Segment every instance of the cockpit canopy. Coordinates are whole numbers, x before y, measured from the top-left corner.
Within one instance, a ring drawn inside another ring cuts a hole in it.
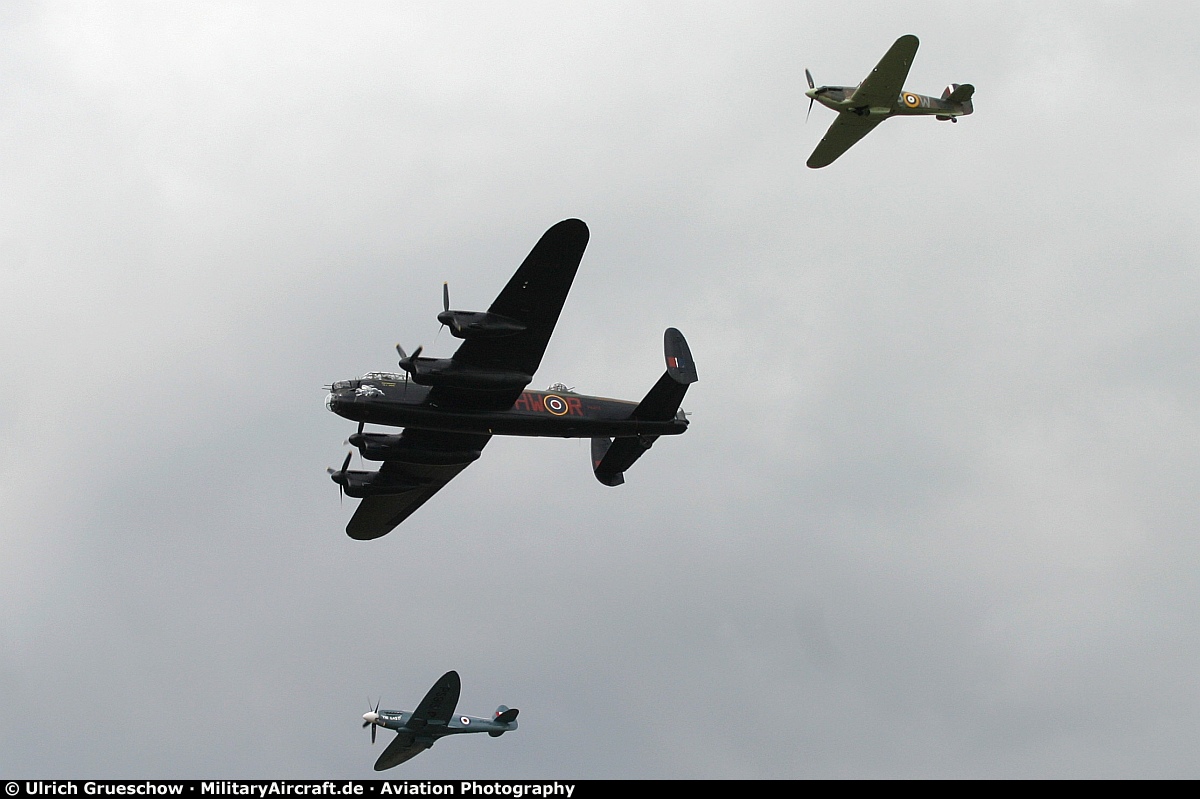
[[[408,377],[406,374],[387,372],[369,372],[361,377],[352,379],[334,382],[329,388],[332,392],[349,389],[358,389],[365,382],[374,382],[395,383],[407,381]]]

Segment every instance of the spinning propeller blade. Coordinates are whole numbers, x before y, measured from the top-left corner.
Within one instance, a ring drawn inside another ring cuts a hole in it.
[[[354,451],[348,452],[340,470],[335,470],[332,468],[327,468],[327,472],[331,477],[339,486],[339,503],[344,497],[345,475],[352,457]]]
[[[815,84],[810,71],[806,67],[805,73],[810,90],[815,88]],[[806,124],[810,115],[815,99],[814,97],[810,97],[810,103],[806,117]]]
[[[443,282],[443,312],[438,315],[439,324],[438,335],[440,336],[440,331],[448,325],[446,319],[451,318],[449,314],[449,295],[448,282]]]
[[[423,346],[418,346],[411,356],[406,353],[400,344],[396,344],[396,350],[400,356],[399,365],[408,373],[414,375],[417,373],[417,360],[423,350]]]
[[[354,442],[356,436],[352,435],[342,443],[346,446],[358,446]],[[365,422],[359,422],[357,431],[356,435],[361,439],[364,427]]]
[[[362,727],[367,729],[368,725],[371,729],[371,741],[374,746],[376,739],[377,716],[378,710],[381,700],[372,707],[368,696],[368,705],[370,714],[376,714],[373,720],[364,719]]]

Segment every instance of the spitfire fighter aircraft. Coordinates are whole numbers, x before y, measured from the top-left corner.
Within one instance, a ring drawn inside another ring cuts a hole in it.
[[[378,710],[378,704],[369,712],[363,715],[363,728],[371,727],[371,740],[374,745],[378,726],[398,732],[374,764],[374,771],[381,771],[394,767],[414,757],[432,746],[438,739],[450,735],[487,732],[491,737],[498,737],[519,727],[516,720],[519,710],[500,705],[490,719],[463,715],[455,716],[455,709],[459,698],[461,685],[458,673],[452,670],[443,675],[429,691],[414,711]]]
[[[903,86],[919,44],[917,36],[907,35],[898,38],[870,74],[857,87],[839,86],[815,86],[811,72],[805,70],[809,90],[805,94],[810,97],[809,114],[815,100],[838,112],[838,116],[807,161],[808,168],[819,168],[829,165],[882,121],[892,116],[932,115],[939,120],[957,122],[957,117],[973,113],[972,96],[975,88],[969,84],[953,84],[945,89],[940,99],[903,91]]]
[[[383,461],[379,471],[349,471],[350,454],[339,470],[327,470],[345,494],[363,499],[346,528],[351,539],[367,540],[386,535],[478,457],[492,435],[591,437],[592,467],[599,482],[613,487],[624,482],[623,474],[660,436],[683,434],[689,423],[680,406],[689,385],[699,379],[686,342],[680,331],[670,327],[665,334],[666,371],[640,403],[582,395],[558,383],[544,391],[526,390],[543,356],[588,242],[589,230],[581,220],[569,219],[552,226],[542,237],[486,312],[450,310],[447,289],[438,320],[463,342],[450,359],[421,357],[422,347],[409,355],[397,344],[403,374],[380,372],[331,384],[326,403],[330,411],[360,424],[348,441],[368,460]],[[362,431],[365,423],[404,427],[399,435]]]

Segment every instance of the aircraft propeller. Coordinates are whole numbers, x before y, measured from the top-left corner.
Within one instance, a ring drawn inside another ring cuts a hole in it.
[[[438,337],[442,329],[448,326],[446,319],[451,318],[449,304],[449,297],[448,282],[444,280],[443,287],[443,312],[438,315],[439,326]]]
[[[417,372],[417,360],[423,350],[423,346],[418,346],[411,356],[407,355],[401,345],[397,343],[396,350],[400,356],[399,365],[409,375],[416,376]]]
[[[339,501],[341,502],[344,497],[344,490],[346,479],[346,472],[349,466],[354,451],[348,452],[340,470],[335,470],[332,468],[327,468],[327,472],[335,482],[339,483]]]
[[[349,437],[342,443],[346,446],[358,446],[355,442],[355,435],[357,435],[361,441],[361,438],[365,424],[366,423],[359,421],[358,428],[356,434]]]
[[[805,73],[810,90],[815,89],[815,83],[810,71],[806,67]],[[810,114],[816,97],[810,97],[810,103],[806,117],[806,124]]]
[[[364,715],[363,728],[371,727],[371,740],[373,745],[376,740],[376,728],[378,724],[378,711],[380,702],[375,703],[372,708],[368,697],[368,705],[371,711]]]

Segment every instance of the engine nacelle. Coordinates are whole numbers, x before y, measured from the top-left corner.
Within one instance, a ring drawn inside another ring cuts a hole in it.
[[[353,471],[343,470],[331,473],[331,479],[342,486],[345,493],[349,496],[361,499],[369,496],[402,494],[420,487],[421,483],[410,478],[398,475],[386,475],[381,472]]]
[[[517,321],[501,315],[492,313],[448,310],[438,314],[438,321],[448,327],[452,335],[461,339],[468,339],[507,336],[523,331],[527,328]]]
[[[417,384],[434,387],[439,386],[471,390],[521,390],[531,382],[533,376],[518,372],[487,369],[456,364],[452,359],[426,359],[418,358],[414,360],[402,361],[401,365],[409,374],[411,379]]]
[[[476,449],[449,450],[418,448],[408,443],[402,443],[402,436],[398,435],[375,433],[355,433],[349,437],[349,443],[359,449],[364,459],[375,461],[396,461],[426,465],[455,465],[471,463],[480,457],[481,451]]]

